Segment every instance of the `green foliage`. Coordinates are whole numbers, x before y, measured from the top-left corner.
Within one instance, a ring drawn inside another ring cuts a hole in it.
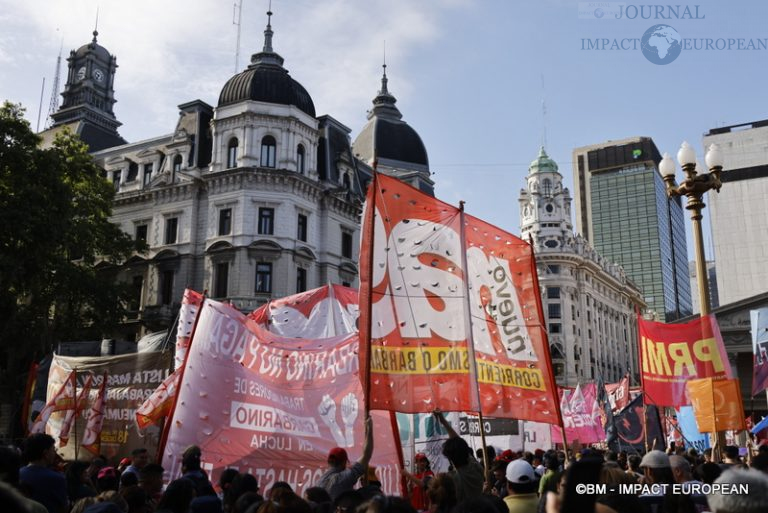
[[[135,249],[134,241],[109,220],[114,191],[88,153],[87,146],[68,130],[58,134],[51,148],[40,148],[40,139],[23,118],[23,108],[6,102],[0,108],[0,360],[7,376],[27,364],[34,354],[39,356],[53,348],[57,341],[100,337],[112,329],[122,318],[129,292],[127,286],[115,283],[116,265],[125,260]]]

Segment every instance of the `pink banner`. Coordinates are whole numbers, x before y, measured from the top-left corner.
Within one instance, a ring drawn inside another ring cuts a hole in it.
[[[606,439],[601,420],[600,409],[596,399],[597,395],[595,382],[583,385],[579,385],[572,391],[558,388],[561,398],[561,409],[563,417],[563,422],[566,429],[566,437],[569,444],[577,440],[583,444],[602,442]],[[552,426],[552,442],[557,443],[563,443],[559,426]]]
[[[201,294],[190,289],[185,289],[181,306],[178,318],[177,331],[177,337],[175,349],[174,369],[178,369],[183,365],[189,345],[192,332],[199,308],[202,302],[203,298]]]
[[[358,339],[356,334],[327,339],[311,340],[288,339],[268,332],[232,308],[213,301],[206,301],[202,309],[179,391],[178,405],[172,419],[163,464],[173,479],[180,474],[180,455],[187,446],[194,444],[201,446],[203,465],[214,483],[225,468],[231,467],[254,474],[262,490],[268,490],[275,481],[287,481],[300,494],[306,488],[314,485],[327,467],[327,456],[330,449],[339,446],[346,448],[353,463],[361,456],[364,433],[364,407],[357,355]],[[386,494],[399,494],[400,471],[389,412],[373,412],[375,447],[373,461]]]

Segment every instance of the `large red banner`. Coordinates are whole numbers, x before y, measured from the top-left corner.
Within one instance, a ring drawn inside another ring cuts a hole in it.
[[[709,315],[684,324],[667,324],[643,320],[642,316],[638,316],[640,364],[644,390],[647,404],[676,407],[692,404],[686,392],[686,382],[692,379],[709,377],[717,379],[731,378],[731,370],[724,347],[718,325],[714,316]]]
[[[331,447],[346,447],[351,461],[356,461],[362,453],[365,411],[357,357],[358,337],[354,334],[327,339],[307,340],[290,339],[268,332],[233,308],[213,301],[205,301],[190,348],[164,455],[163,465],[174,478],[180,474],[181,454],[187,446],[195,444],[201,447],[203,464],[214,483],[225,468],[235,468],[255,475],[262,490],[268,490],[275,481],[287,481],[298,493],[315,484],[327,466],[326,459]],[[372,462],[387,494],[399,494],[400,468],[389,413],[374,412],[374,454]]]
[[[361,340],[370,340],[370,346],[361,352],[361,369],[370,369],[370,408],[411,413],[442,411],[479,411],[490,417],[513,418],[552,423],[560,423],[533,255],[530,245],[518,238],[419,191],[395,179],[379,174],[368,192],[361,255]]]
[[[577,385],[576,389],[564,389],[558,386],[563,422],[566,432],[566,439],[569,444],[577,440],[583,444],[601,442],[606,441],[606,434],[604,430],[600,413],[600,408],[597,401],[597,392],[595,382],[582,385]],[[560,427],[553,426],[551,432],[552,443],[563,443]]]

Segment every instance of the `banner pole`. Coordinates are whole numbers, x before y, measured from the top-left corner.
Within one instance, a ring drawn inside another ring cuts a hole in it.
[[[363,370],[364,374],[364,391],[365,409],[366,419],[370,413],[371,360],[372,348],[372,318],[373,284],[372,280],[374,265],[374,253],[373,249],[375,232],[376,200],[378,184],[377,171],[378,164],[376,155],[374,155],[373,170],[372,168],[373,176],[372,182],[369,186],[371,189],[371,204],[368,206],[370,210],[370,219],[368,229],[368,241],[369,241],[367,266],[368,276],[367,275],[368,282],[367,299],[366,340],[360,340],[359,343],[364,345],[365,360],[366,364]]]
[[[157,459],[161,462],[164,453],[173,419],[177,406],[179,395],[181,394],[184,375],[185,373],[187,361],[191,352],[193,342],[199,319],[204,308],[207,294],[207,289],[203,291],[200,306],[195,317],[192,329],[190,333],[190,338],[179,378],[178,384],[176,390],[169,413],[163,426],[163,429],[158,447]]]
[[[469,286],[469,278],[468,265],[466,253],[467,249],[466,241],[465,218],[465,201],[461,200],[459,203],[460,227],[460,246],[462,267],[464,271],[465,317],[465,321],[467,329],[467,348],[470,361],[470,386],[474,385],[476,396],[478,416],[483,458],[484,476],[486,481],[488,480],[490,465],[487,454],[486,434],[484,427],[484,419],[482,413],[482,404],[479,386],[476,357],[474,349],[473,327]]]
[[[561,408],[559,395],[557,391],[557,385],[553,371],[547,329],[539,326],[542,331],[542,335],[544,339],[543,349],[544,353],[544,361],[549,379],[553,386],[551,393],[553,395],[557,424],[561,430],[565,456],[565,463],[567,466],[570,462],[567,443],[566,434]],[[534,289],[540,293],[536,293],[536,302],[538,317],[542,322],[544,318],[543,308],[539,285],[533,238],[529,235],[529,244],[531,255],[531,271]]]
[[[76,386],[77,382],[77,367],[75,367],[75,403],[73,425],[73,429],[74,431],[73,436],[75,445],[74,449],[75,453],[75,459],[77,462],[79,455],[79,446],[77,434],[78,428],[77,418],[78,416],[78,408],[79,404],[77,390]]]

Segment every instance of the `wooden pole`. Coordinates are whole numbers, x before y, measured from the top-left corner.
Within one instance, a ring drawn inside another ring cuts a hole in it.
[[[459,201],[460,243],[460,247],[461,261],[464,277],[465,308],[464,309],[467,334],[466,342],[470,363],[470,386],[474,386],[476,398],[476,410],[478,414],[483,458],[483,463],[485,479],[488,480],[490,465],[488,461],[487,452],[486,436],[484,426],[484,419],[482,413],[482,402],[479,387],[476,358],[474,349],[473,328],[470,297],[468,263],[466,253],[466,238],[464,201]]]

